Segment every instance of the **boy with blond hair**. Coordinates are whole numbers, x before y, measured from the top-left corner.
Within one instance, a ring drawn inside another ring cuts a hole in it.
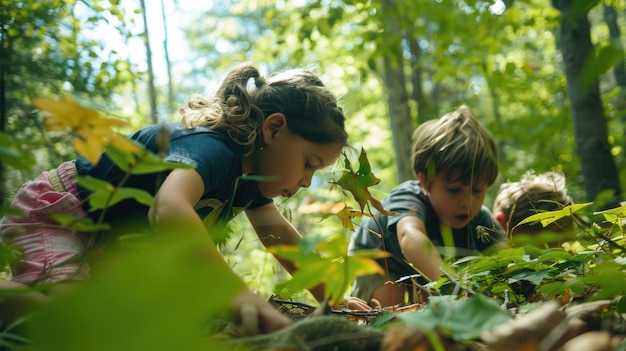
[[[378,260],[386,275],[376,274],[359,276],[354,280],[352,295],[369,302],[374,300],[382,306],[389,306],[404,302],[406,294],[410,292],[405,285],[388,283],[410,276],[418,276],[417,282],[422,284],[436,279],[448,269],[444,261],[444,255],[458,258],[507,246],[503,228],[496,222],[488,208],[483,205],[487,190],[495,182],[498,172],[496,145],[491,135],[477,120],[468,106],[462,106],[438,119],[425,122],[414,131],[412,154],[413,169],[417,179],[406,181],[395,187],[383,201],[383,206],[394,214],[389,216],[381,215],[365,218],[351,239],[349,252],[380,249],[391,253],[389,258]]]
[[[528,172],[518,181],[503,183],[500,187],[495,199],[493,209],[494,217],[505,230],[509,236],[520,233],[527,234],[536,234],[541,231],[564,232],[573,229],[573,221],[571,216],[564,217],[552,223],[545,228],[539,223],[532,222],[518,225],[524,219],[537,213],[558,210],[571,203],[571,199],[567,192],[565,176],[561,173],[555,172],[547,172],[539,174]]]

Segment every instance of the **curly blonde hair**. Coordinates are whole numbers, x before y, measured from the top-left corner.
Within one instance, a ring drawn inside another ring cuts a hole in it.
[[[507,217],[510,228],[514,228],[515,232],[528,232],[532,233],[540,231],[542,227],[540,223],[528,223],[517,226],[522,220],[534,214],[541,212],[558,210],[571,203],[571,199],[567,192],[565,176],[561,173],[555,172],[547,172],[536,175],[532,172],[528,172],[521,177],[520,181],[503,183],[500,187],[495,199],[493,207],[493,213],[501,212]],[[554,231],[565,231],[572,228],[573,221],[571,216],[567,216],[549,225],[546,229]]]
[[[491,135],[477,120],[467,105],[463,105],[456,110],[438,119],[427,121],[418,126],[413,135],[412,162],[415,175],[423,172],[428,180],[439,174],[445,174],[449,180],[471,185],[476,184],[493,185],[498,174],[497,157],[497,148]]]
[[[278,72],[267,79],[261,76],[257,68],[250,64],[242,64],[229,72],[214,96],[209,99],[198,94],[189,99],[187,106],[180,109],[181,123],[187,128],[204,126],[227,133],[233,141],[243,146],[245,156],[249,155],[257,148],[262,146],[261,129],[265,117],[275,113],[284,113],[290,131],[314,143],[325,144],[337,143],[346,145],[348,137],[344,125],[345,116],[335,97],[313,71],[300,68],[289,69]],[[253,78],[254,84],[248,89],[248,83]]]

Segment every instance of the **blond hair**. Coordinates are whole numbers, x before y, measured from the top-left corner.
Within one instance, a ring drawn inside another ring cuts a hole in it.
[[[518,226],[516,225],[526,218],[534,214],[541,212],[558,210],[571,203],[571,199],[567,192],[565,176],[561,173],[555,172],[547,172],[536,175],[532,172],[528,172],[521,177],[520,181],[503,183],[500,187],[495,199],[493,209],[494,214],[501,211],[507,218],[509,223],[508,227],[513,228],[517,232],[528,232],[532,233],[540,231],[542,227],[540,223],[528,223]],[[572,227],[572,217],[567,216],[549,225],[546,229],[554,231],[565,231]]]
[[[483,184],[489,186],[493,184],[498,174],[497,157],[497,151],[495,143],[489,132],[477,121],[469,107],[464,105],[438,119],[424,122],[416,129],[413,135],[412,161],[414,173],[417,177],[419,173],[424,173],[429,181],[436,175],[445,174],[450,181],[459,181],[465,184]]]

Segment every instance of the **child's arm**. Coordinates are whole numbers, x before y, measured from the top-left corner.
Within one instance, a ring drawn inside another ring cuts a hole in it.
[[[204,190],[204,184],[200,174],[193,170],[175,169],[167,176],[156,195],[154,201],[154,205],[150,208],[149,217],[151,223],[159,234],[164,233],[178,235],[203,235],[207,234],[206,228],[194,208],[195,204],[200,200]],[[215,253],[219,255],[216,249]]]
[[[155,197],[155,202],[150,211],[150,218],[158,233],[163,235],[178,236],[209,235],[202,221],[194,209],[194,205],[199,201],[204,189],[204,184],[200,175],[194,170],[175,169],[167,177]],[[215,246],[211,242],[202,249],[209,260],[220,269],[232,272],[232,279],[240,281],[242,286],[242,292],[232,300],[232,308],[240,321],[248,333],[263,332],[270,332],[286,326],[291,323],[290,319],[279,312],[259,296],[250,292],[245,286],[244,282],[234,273],[222,258]]]
[[[246,210],[246,214],[255,230],[260,240],[266,248],[277,245],[296,245],[296,241],[301,237],[296,229],[279,211],[274,203],[270,203],[259,207]],[[323,286],[318,286],[309,290],[319,303],[324,300],[324,291]],[[292,274],[296,271],[296,267],[291,262],[275,256],[276,258],[287,271]]]
[[[405,216],[399,220],[396,226],[398,239],[399,244],[406,259],[413,264],[415,268],[429,280],[434,280],[443,274],[442,270],[451,271],[451,269],[446,265],[432,242],[426,234],[425,226],[422,220],[414,216]]]

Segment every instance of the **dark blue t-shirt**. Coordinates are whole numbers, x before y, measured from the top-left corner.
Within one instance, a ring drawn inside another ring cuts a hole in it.
[[[156,139],[162,127],[168,128],[170,135],[170,141],[165,160],[193,165],[204,181],[204,192],[195,209],[207,226],[227,222],[243,209],[261,206],[272,201],[261,194],[256,182],[240,178],[242,174],[242,147],[236,143],[226,134],[203,127],[186,129],[178,122],[147,126],[128,137],[154,153],[158,152]],[[148,207],[131,199],[120,202],[107,210],[104,222],[128,228],[145,228],[148,224]],[[98,164],[94,167],[85,159],[80,157],[75,161],[79,175],[87,175],[104,180],[117,186],[126,174],[113,163],[105,152]],[[154,196],[169,171],[131,176],[122,186],[126,187],[142,189]],[[90,193],[87,189],[79,187],[79,194],[85,201]],[[97,221],[100,211],[89,213],[93,219]],[[86,200],[85,205],[88,211],[89,206]],[[239,177],[236,192],[235,185]]]
[[[373,218],[365,217],[362,222],[351,238],[349,246],[349,254],[361,250],[383,249],[383,239],[385,248],[392,256],[387,259],[389,270],[399,277],[417,274],[416,270],[409,264],[402,253],[397,236],[396,225],[400,219],[406,216],[417,216],[425,223],[426,234],[444,257],[444,241],[439,220],[429,200],[424,194],[417,180],[411,180],[402,183],[393,189],[382,202],[384,209],[398,213],[393,216],[374,216]],[[504,230],[495,220],[487,207],[482,206],[481,211],[470,222],[466,227],[458,229],[452,229],[452,236],[455,248],[455,255],[457,259],[463,257],[476,254],[499,242],[505,241]],[[380,266],[385,267],[384,260],[379,260]],[[382,234],[382,238],[378,235],[373,233]]]

